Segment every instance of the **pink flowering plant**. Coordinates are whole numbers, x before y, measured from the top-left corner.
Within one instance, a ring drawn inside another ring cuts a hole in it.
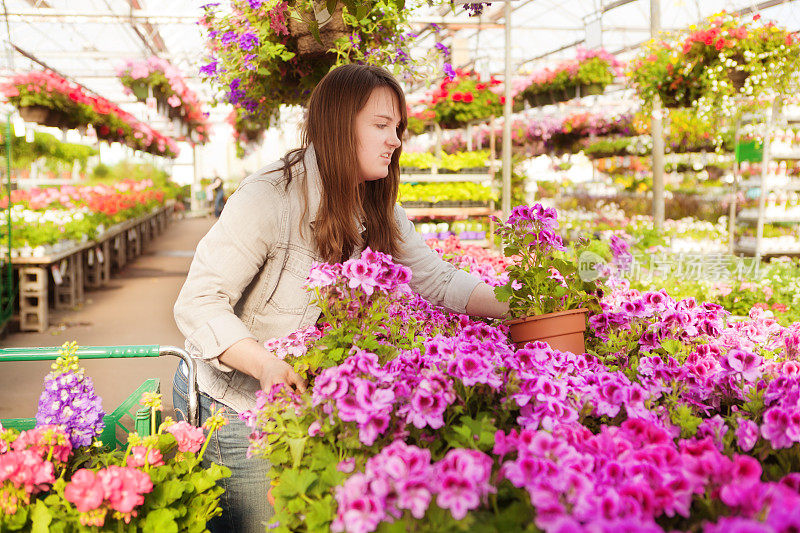
[[[398,270],[386,256],[371,256],[380,267],[368,281],[340,265],[328,265],[311,274],[310,285],[322,295],[337,295],[337,304],[327,306],[326,324],[268,342],[272,350],[296,362],[336,338],[340,348],[351,342],[338,363],[309,367],[310,389],[305,394],[279,389],[259,393],[256,409],[241,415],[253,429],[250,452],[269,459],[276,511],[273,531],[391,532],[508,531],[721,531],[732,526],[742,531],[792,531],[800,525],[796,510],[800,500],[800,416],[800,327],[784,328],[758,308],[746,320],[731,324],[720,307],[687,299],[676,301],[663,291],[633,292],[614,280],[591,324],[595,334],[585,354],[561,353],[540,342],[515,349],[504,335],[504,328],[444,312],[403,291],[395,291],[387,302],[382,328],[371,348],[359,343],[363,336],[325,338],[341,322],[363,331],[363,317],[347,299],[365,303],[379,291],[376,280]],[[483,275],[499,275],[504,259],[462,250],[470,259],[454,259],[457,249],[452,242],[440,251],[452,262],[467,267],[484,264]],[[426,326],[406,327],[418,321]]]
[[[45,389],[40,399],[36,428],[23,431],[0,428],[0,531],[203,531],[208,520],[221,513],[218,503],[223,490],[215,483],[231,474],[226,467],[202,461],[210,435],[227,421],[218,413],[211,416],[201,428],[167,419],[156,428],[154,416],[151,435],[129,434],[125,449],[110,450],[96,439],[103,427],[103,413],[90,378],[86,377],[75,356],[76,344],[64,345],[62,353],[45,381]],[[153,392],[142,399],[142,404],[154,411],[161,409],[161,396]]]
[[[209,140],[210,125],[197,94],[189,87],[180,71],[167,61],[156,56],[143,60],[128,60],[117,69],[117,75],[127,91],[143,103],[150,95],[156,99],[159,108],[169,119],[178,119],[184,126],[185,139],[202,145]]]
[[[505,256],[517,258],[515,262],[507,268],[508,282],[495,288],[495,294],[500,301],[509,303],[510,315],[515,318],[538,315],[586,307],[593,309],[598,307],[601,293],[597,281],[586,281],[579,271],[578,258],[583,248],[583,244],[570,250],[565,247],[558,231],[557,211],[553,208],[546,208],[540,204],[516,206],[505,223],[497,219],[498,226],[495,233],[502,238]]]

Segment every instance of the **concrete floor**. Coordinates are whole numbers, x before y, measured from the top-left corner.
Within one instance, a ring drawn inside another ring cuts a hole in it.
[[[141,344],[173,345],[183,348],[184,340],[173,319],[172,307],[186,276],[196,244],[216,220],[210,217],[172,220],[165,232],[152,241],[143,254],[114,275],[106,288],[86,292],[86,302],[76,309],[67,311],[52,311],[49,329],[43,333],[11,333],[0,341],[1,347],[59,346],[65,342],[76,341],[81,346],[99,346]],[[177,362],[175,357],[161,357],[149,359],[85,360],[83,365],[102,399],[104,408],[108,413],[116,407],[147,378],[160,377],[166,415],[172,411],[172,378]],[[49,370],[50,362],[0,363],[0,418],[31,417],[35,415],[44,377]]]

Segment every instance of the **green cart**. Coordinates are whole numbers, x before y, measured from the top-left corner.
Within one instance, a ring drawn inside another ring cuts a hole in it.
[[[118,407],[112,412],[104,416],[105,428],[98,439],[108,448],[116,448],[125,446],[124,438],[129,433],[134,431],[140,435],[145,436],[150,434],[151,422],[155,417],[158,426],[160,412],[146,407],[138,407],[144,392],[160,392],[160,380],[154,378],[147,380],[140,386]],[[196,381],[197,371],[196,363],[185,350],[171,346],[147,345],[133,345],[129,346],[108,346],[79,348],[74,354],[81,359],[108,359],[171,356],[179,357],[188,367],[189,397],[188,422],[196,427],[199,422],[199,407]],[[59,356],[60,347],[39,347],[35,348],[0,348],[0,361],[31,361],[54,360]],[[4,428],[13,428],[21,431],[34,428],[36,423],[35,418],[17,418],[0,420]],[[123,437],[118,439],[118,432]]]

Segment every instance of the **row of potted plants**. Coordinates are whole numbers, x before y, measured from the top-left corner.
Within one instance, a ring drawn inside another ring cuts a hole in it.
[[[546,68],[514,82],[514,92],[518,101],[527,101],[532,107],[543,106],[584,96],[602,94],[606,86],[612,83],[616,77],[623,73],[624,64],[603,49],[591,50],[579,46],[575,59],[561,62],[553,68]]]
[[[400,183],[398,197],[404,207],[429,207],[433,205],[444,207],[452,204],[453,207],[479,206],[486,206],[489,202],[497,200],[497,194],[488,186],[472,182],[456,182],[452,183],[420,183],[416,184]]]
[[[433,113],[433,119],[442,127],[448,129],[460,128],[471,122],[487,119],[493,116],[502,116],[505,99],[499,92],[501,82],[493,77],[488,80],[483,81],[478,73],[457,69],[450,73],[430,94],[430,99],[425,103]]]
[[[92,126],[98,138],[110,142],[120,142],[135,149],[161,156],[173,158],[177,156],[179,150],[174,139],[160,133],[111,102],[101,97],[88,93],[84,88],[49,71],[16,74],[0,86],[0,90],[5,98],[18,109],[25,120],[49,126],[70,129]]]
[[[317,265],[307,283],[324,315],[321,324],[269,342],[267,347],[312,380],[307,394],[276,390],[262,392],[255,410],[242,416],[253,428],[251,452],[269,459],[277,514],[271,526],[276,531],[523,531],[532,527],[546,531],[627,529],[639,531],[719,531],[735,528],[787,530],[796,520],[793,510],[800,500],[795,454],[800,437],[791,414],[797,396],[796,361],[800,329],[781,327],[757,308],[741,322],[729,323],[726,311],[712,303],[674,299],[664,291],[635,291],[607,277],[604,293],[588,319],[586,351],[564,352],[540,342],[514,348],[504,328],[441,312],[407,290],[411,271],[368,249],[361,257],[339,265]],[[515,211],[502,232],[510,259],[463,246],[455,262],[478,273],[510,299],[516,312],[571,309],[601,296],[596,280],[583,280],[578,259],[557,238],[558,222],[555,212],[538,206],[523,206]]]
[[[63,186],[56,188],[17,190],[11,191],[11,227],[12,249],[23,255],[36,255],[37,251],[43,252],[46,246],[71,241],[81,242],[94,239],[105,230],[116,224],[141,216],[164,204],[165,193],[149,180],[137,181],[123,181],[108,185],[76,186]],[[8,231],[7,217],[0,217],[0,244],[6,247]],[[0,208],[8,207],[8,199],[4,197],[0,201]]]
[[[145,60],[129,60],[117,68],[117,75],[128,93],[134,95],[140,102],[146,102],[148,97],[154,97],[159,112],[180,124],[182,140],[190,140],[201,145],[208,141],[210,129],[207,118],[207,114],[203,112],[202,105],[194,91],[189,88],[180,71],[164,59],[153,56]]]
[[[413,173],[434,168],[440,173],[488,173],[489,155],[488,150],[471,151],[450,153],[440,152],[437,156],[430,152],[402,152],[400,159],[401,173]]]
[[[512,146],[516,152],[531,156],[549,153],[576,152],[580,149],[576,146],[583,138],[610,135],[629,135],[647,132],[647,126],[632,113],[579,112],[561,116],[549,116],[542,118],[515,117],[512,122]],[[467,144],[464,131],[456,131],[445,135],[442,145],[444,151],[450,153],[464,150]],[[472,133],[472,146],[489,146],[493,127],[485,123],[474,127]],[[503,130],[502,125],[494,124],[494,132],[498,154],[502,145]]]
[[[629,73],[630,78],[644,104],[649,107],[657,95],[666,107],[695,107],[710,115],[734,115],[742,109],[741,97],[749,98],[751,104],[758,104],[758,97],[795,94],[797,87],[796,73],[800,67],[800,41],[795,33],[762,20],[760,14],[743,16],[721,12],[670,38],[660,37],[646,44],[640,57],[633,63]]]

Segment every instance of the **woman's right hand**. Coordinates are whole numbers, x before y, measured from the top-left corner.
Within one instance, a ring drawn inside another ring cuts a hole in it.
[[[306,388],[306,383],[300,375],[295,372],[289,364],[269,353],[267,356],[263,358],[260,375],[256,376],[260,383],[262,389],[269,391],[275,385],[283,384],[290,388],[294,387],[300,392],[305,392]]]
[[[241,371],[259,380],[261,388],[269,391],[275,384],[283,384],[290,388],[294,386],[299,391],[303,393],[306,389],[306,382],[295,372],[291,366],[268,351],[253,338],[245,338],[235,343],[219,356],[219,361],[228,366]]]

